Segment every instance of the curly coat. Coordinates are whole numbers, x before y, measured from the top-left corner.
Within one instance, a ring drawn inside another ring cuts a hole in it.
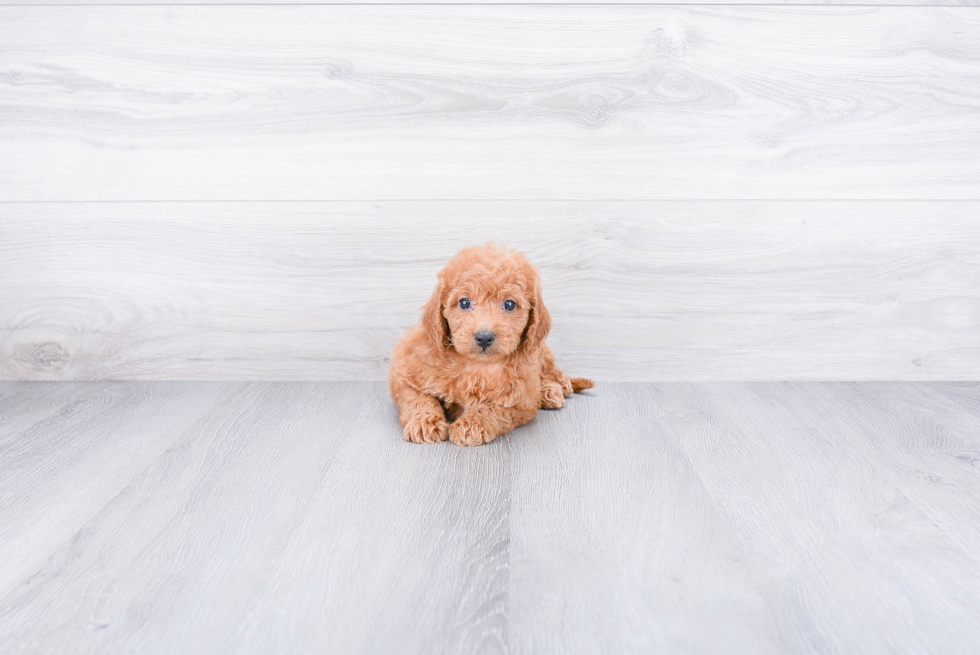
[[[592,380],[566,377],[556,366],[552,353],[545,341],[551,326],[551,317],[543,303],[538,272],[521,253],[489,244],[465,248],[452,258],[438,276],[438,283],[430,300],[424,305],[421,323],[411,328],[397,344],[392,356],[389,379],[391,394],[397,405],[406,440],[418,443],[433,443],[449,439],[458,445],[481,445],[533,419],[540,408],[560,409],[565,397],[593,386]]]

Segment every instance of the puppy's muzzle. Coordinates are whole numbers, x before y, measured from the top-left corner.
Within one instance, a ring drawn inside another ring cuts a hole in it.
[[[474,338],[476,342],[484,352],[495,342],[495,333],[488,331],[482,330],[474,333]]]

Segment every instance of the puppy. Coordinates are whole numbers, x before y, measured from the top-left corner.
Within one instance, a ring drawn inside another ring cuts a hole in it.
[[[590,379],[568,378],[557,368],[551,351],[545,342],[552,320],[543,303],[538,272],[521,253],[488,245],[463,248],[438,275],[438,283],[430,300],[424,305],[421,323],[410,329],[396,346],[392,356],[389,379],[391,394],[397,405],[405,438],[415,443],[434,443],[449,439],[458,445],[481,445],[533,419],[540,408],[559,409],[568,395],[594,386]]]

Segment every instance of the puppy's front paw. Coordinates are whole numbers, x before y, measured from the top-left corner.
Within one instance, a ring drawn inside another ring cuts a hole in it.
[[[459,446],[476,446],[490,442],[498,436],[491,431],[477,419],[472,418],[471,415],[464,414],[449,427],[449,437],[453,443]]]
[[[403,432],[406,440],[416,443],[434,443],[445,441],[448,437],[449,424],[445,419],[435,414],[421,413],[410,417],[404,426]]]
[[[544,381],[541,390],[542,394],[541,407],[545,409],[558,409],[562,407],[565,401],[565,397],[562,386],[556,382],[550,381]]]

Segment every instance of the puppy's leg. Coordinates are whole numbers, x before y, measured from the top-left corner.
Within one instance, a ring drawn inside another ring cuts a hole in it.
[[[542,363],[541,384],[542,408],[551,409],[557,409],[562,407],[564,403],[564,398],[584,389],[592,388],[594,384],[591,380],[583,378],[568,378],[557,366],[550,348],[545,343],[541,350]]]
[[[566,395],[570,395],[570,391],[566,391],[562,383],[555,379],[542,378],[541,385],[541,408],[546,409],[560,409],[564,404]]]
[[[533,419],[537,413],[537,408],[530,409],[526,408],[508,407],[489,404],[479,404],[468,408],[449,428],[449,437],[456,445],[465,446],[473,446],[489,443],[498,437]]]
[[[449,424],[446,420],[442,405],[437,398],[403,386],[394,395],[397,405],[405,439],[415,443],[436,443],[447,439]]]
[[[552,352],[547,345],[543,344],[541,350],[541,361],[542,365],[541,374],[541,407],[547,409],[557,409],[563,406],[565,397],[570,396],[573,392],[571,382],[556,365]]]

